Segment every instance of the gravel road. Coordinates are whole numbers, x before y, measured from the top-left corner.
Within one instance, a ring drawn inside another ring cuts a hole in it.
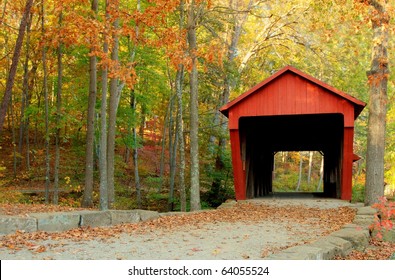
[[[5,247],[0,248],[0,260],[17,259],[21,260],[46,259],[79,260],[88,259],[101,260],[128,259],[153,260],[168,259],[173,260],[202,259],[206,260],[215,259],[260,259],[268,253],[278,251],[286,247],[293,246],[318,239],[325,230],[319,224],[300,223],[290,220],[275,221],[271,220],[262,220],[260,221],[215,222],[204,223],[198,226],[194,225],[186,225],[180,228],[170,229],[158,229],[142,233],[121,233],[109,238],[96,238],[92,240],[75,241],[70,239],[59,239],[53,238],[34,242],[34,248],[24,248],[17,250],[11,250]],[[327,199],[272,199],[255,200],[251,203],[265,204],[275,207],[288,207],[289,211],[298,206],[326,209],[352,205],[344,201]]]

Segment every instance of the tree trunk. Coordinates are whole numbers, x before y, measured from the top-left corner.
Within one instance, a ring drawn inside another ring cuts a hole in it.
[[[318,184],[316,189],[317,193],[321,188],[323,180],[324,166],[324,156],[322,156],[320,170],[320,176]]]
[[[310,151],[309,154],[309,166],[308,173],[307,184],[310,185],[311,181],[312,166],[313,160],[313,156],[314,152],[312,151]]]
[[[43,44],[42,49],[43,76],[43,85],[45,108],[45,151],[46,149],[45,158],[46,165],[45,188],[45,203],[48,204],[49,202],[50,178],[50,148],[49,143],[50,145],[49,139],[50,135],[49,134],[49,117],[48,82],[48,74],[47,65],[46,52],[47,54],[46,48],[46,44]],[[45,24],[44,26],[45,18],[45,13],[44,0],[42,0],[41,7],[42,15],[41,28],[42,34],[42,38],[45,38]]]
[[[287,159],[288,153],[289,152],[282,152],[282,163],[285,163]]]
[[[146,117],[147,109],[145,104],[141,104],[141,115],[140,122],[139,133],[138,133],[140,138],[143,143],[144,141],[144,132],[146,120]],[[156,138],[155,140],[155,146],[156,144]],[[154,131],[154,128],[153,129]]]
[[[170,103],[166,111],[166,113],[164,119],[164,123],[162,133],[161,153],[159,171],[160,175],[159,173],[160,182],[158,192],[161,192],[163,187],[163,180],[165,164],[165,156],[166,136],[166,127],[168,122],[170,107]]]
[[[103,64],[102,75],[101,114],[100,115],[100,154],[99,161],[100,183],[99,189],[100,195],[100,204],[99,206],[100,210],[108,210],[108,191],[107,156],[107,102],[108,80],[108,66]],[[109,49],[107,34],[105,32],[104,36],[103,53],[107,56]],[[109,0],[106,0],[106,19],[108,23],[109,17],[108,8],[109,4]]]
[[[301,182],[302,178],[302,174],[303,162],[303,155],[301,151],[299,154],[300,158],[299,171],[298,181],[296,189],[296,191],[299,191],[300,189]]]
[[[138,143],[137,134],[136,123],[133,123],[132,131],[133,147],[133,157],[134,173],[134,177],[136,193],[137,206],[140,210],[142,207],[142,202],[141,189],[139,173],[138,156]],[[136,102],[135,93],[132,89],[131,94],[131,98],[130,102],[131,108],[133,111],[134,117],[136,114]],[[133,119],[136,119],[135,116]]]
[[[133,150],[134,173],[135,181],[136,194],[137,202],[137,206],[140,210],[142,207],[142,202],[141,189],[139,173],[138,156],[137,137],[136,127],[133,127],[132,131],[133,135],[133,141],[135,144],[135,146]]]
[[[178,140],[179,162],[180,160],[179,167],[179,180],[180,202],[180,207],[182,212],[186,212],[186,198],[185,175],[185,150],[183,122],[183,117],[182,119],[183,114],[182,93],[183,75],[184,77],[183,70],[183,65],[179,65],[177,72],[176,79],[176,88],[178,108],[177,111],[177,127],[176,131],[178,135],[177,140]],[[182,9],[182,4],[181,7]]]
[[[4,122],[10,100],[11,100],[12,91],[16,73],[21,51],[24,36],[28,22],[28,20],[33,3],[33,0],[27,0],[22,18],[20,24],[19,28],[18,35],[16,42],[11,66],[6,83],[5,93],[1,104],[0,111],[0,138],[1,136]]]
[[[179,159],[179,186],[178,186],[180,194],[180,209],[182,212],[186,212],[187,203],[186,200],[185,172],[185,146],[184,137],[183,114],[183,104],[182,99],[183,89],[184,69],[184,65],[180,64],[177,70],[175,82],[175,87],[177,99],[177,126],[176,130],[178,134],[177,140],[178,140],[177,147],[178,145]],[[184,2],[185,1],[181,0],[179,8],[180,10],[180,16],[179,27],[181,31],[183,29],[185,16],[184,9]]]
[[[367,2],[374,7],[376,13],[372,19],[373,36],[372,43],[373,41],[371,68],[367,73],[369,84],[369,90],[370,94],[369,103],[369,112],[366,163],[365,203],[371,205],[378,202],[380,197],[384,196],[384,162],[385,142],[387,101],[388,103],[387,92],[387,87],[389,72],[387,48],[388,46],[389,32],[388,27],[390,18],[384,6],[377,1],[371,0]]]
[[[85,183],[84,194],[82,204],[83,207],[93,207],[93,182],[94,160],[94,139],[95,125],[94,127],[95,119],[95,110],[97,91],[97,57],[93,55],[89,59],[90,78],[89,85],[88,107],[87,120],[86,149],[85,179]],[[91,0],[91,9],[95,15],[94,17],[95,19],[98,12],[98,0]],[[93,47],[91,50],[92,51],[96,50]]]
[[[176,158],[177,146],[178,138],[177,132],[176,130],[173,134],[174,123],[173,111],[174,109],[174,100],[172,95],[170,98],[169,123],[169,163],[170,173],[169,188],[168,207],[168,211],[173,211],[174,195],[175,176],[176,174]],[[173,141],[173,136],[174,134],[174,139]]]
[[[35,121],[34,128],[34,146],[37,147],[38,145],[38,128],[39,118],[38,114],[35,114],[34,121]],[[42,94],[46,95],[44,93],[44,85],[41,94],[38,94],[37,99],[37,107],[40,111],[41,106],[41,102]],[[43,64],[43,75],[44,73],[44,62]],[[43,48],[42,53],[44,53],[44,49]],[[45,76],[44,74],[43,76]]]
[[[192,65],[189,76],[190,80],[190,142],[191,172],[191,184],[190,195],[191,211],[196,211],[201,209],[200,200],[199,162],[199,141],[198,134],[199,126],[198,103],[198,91],[197,48],[196,23],[197,25],[196,5],[194,0],[192,0],[189,5],[188,11],[187,26],[189,53]]]
[[[13,175],[14,179],[16,178],[17,174],[17,158],[16,143],[16,138],[15,123],[15,119],[13,107],[13,99],[16,97],[11,96],[10,104],[10,108],[9,113],[11,119],[11,123],[12,129],[11,127],[12,133],[12,137],[13,155]]]
[[[107,148],[107,162],[108,190],[108,202],[110,209],[114,203],[115,189],[114,177],[115,159],[115,148],[116,126],[116,119],[119,94],[118,85],[119,78],[113,77],[110,81],[110,88],[109,111],[108,116],[109,116]],[[113,63],[118,64],[119,62],[118,51],[119,53],[119,37],[117,34],[113,34],[113,46],[111,54],[111,59]],[[119,28],[119,20],[118,18],[113,22],[113,27],[115,31]],[[120,2],[116,1],[115,8],[117,9]]]
[[[54,185],[53,202],[56,206],[58,204],[59,182],[59,176],[60,154],[60,134],[61,128],[60,130],[62,115],[61,109],[62,103],[62,90],[63,84],[62,80],[63,76],[62,51],[62,38],[59,39],[59,44],[57,52],[58,72],[57,84],[56,107],[56,119],[55,152],[55,160],[54,181]],[[60,11],[59,20],[59,28],[63,27],[62,26],[62,19],[63,15]]]
[[[29,89],[29,69],[28,71],[30,52],[30,29],[32,20],[31,19],[33,15],[29,14],[28,21],[26,28],[26,40],[25,45],[26,51],[24,65],[23,85],[22,92],[21,109],[20,118],[19,135],[18,148],[18,152],[20,156],[18,161],[18,165],[20,164],[23,151],[24,134],[26,134],[27,122],[25,118],[25,112],[27,105],[28,101]],[[27,149],[27,156],[29,152]]]

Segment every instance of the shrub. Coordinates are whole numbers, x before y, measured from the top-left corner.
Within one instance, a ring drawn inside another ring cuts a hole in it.
[[[11,190],[2,189],[0,192],[0,203],[24,203],[25,198],[23,194],[22,193],[17,191]]]
[[[364,184],[360,183],[354,183],[353,187],[352,188],[352,201],[355,202],[364,202],[364,198],[365,188]]]
[[[371,206],[379,211],[375,214],[375,224],[371,225],[370,229],[377,232],[376,236],[379,240],[383,238],[383,232],[389,231],[394,227],[395,213],[395,202],[392,202],[388,201],[386,197],[382,197],[381,199],[380,197],[380,202],[373,205]]]

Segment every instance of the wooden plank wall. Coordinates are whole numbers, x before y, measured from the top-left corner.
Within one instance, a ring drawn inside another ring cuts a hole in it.
[[[250,95],[245,99],[230,109],[229,120],[229,129],[238,129],[238,123],[239,117],[246,116],[263,116],[286,115],[311,114],[340,113],[344,115],[345,127],[354,127],[354,107],[352,103],[321,87],[291,72],[287,72],[282,76],[274,80],[270,83],[256,92]]]

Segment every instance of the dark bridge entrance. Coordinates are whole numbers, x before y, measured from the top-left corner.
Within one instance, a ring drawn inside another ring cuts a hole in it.
[[[343,128],[344,126],[343,115],[339,114],[323,114],[321,115],[268,116],[258,117],[244,117],[240,119],[239,128],[240,126],[241,148],[242,158],[245,158],[246,182],[246,197],[248,198],[264,196],[272,192],[272,176],[274,157],[275,153],[281,151],[309,151],[314,150],[322,152],[324,156],[324,194],[331,197],[336,197],[340,190],[341,153],[343,142]]]
[[[354,121],[366,104],[315,79],[291,67],[286,67],[223,107],[220,111],[229,117],[229,127],[230,131],[236,196],[238,200],[263,196],[272,192],[272,178],[274,154],[279,151],[320,151],[324,157],[324,195],[328,197],[335,197],[347,200],[351,199]]]

